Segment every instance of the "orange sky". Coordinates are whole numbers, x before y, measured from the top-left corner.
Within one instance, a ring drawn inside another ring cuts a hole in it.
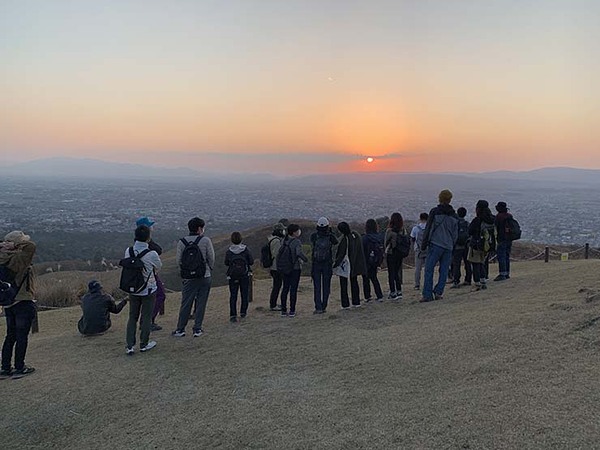
[[[550,1],[541,9],[535,1],[512,2],[478,5],[473,2],[350,2],[340,10],[338,2],[278,2],[249,0],[244,3],[225,2],[208,6],[191,2],[110,2],[112,7],[85,2],[17,2],[7,5],[0,19],[0,57],[6,68],[0,80],[0,163],[56,156],[81,156],[120,161],[191,166],[216,170],[301,172],[361,170],[444,171],[518,170],[559,165],[600,168],[600,96],[594,86],[600,62],[588,56],[597,53],[600,35],[590,13],[591,6],[584,1]],[[368,166],[364,161],[366,155],[389,156]]]

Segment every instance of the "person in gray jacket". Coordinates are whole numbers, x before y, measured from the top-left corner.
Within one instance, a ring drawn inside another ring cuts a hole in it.
[[[196,217],[188,221],[189,236],[183,238],[177,243],[176,260],[180,268],[182,277],[182,300],[177,327],[171,334],[175,337],[184,337],[186,328],[194,302],[196,306],[194,319],[193,336],[200,337],[203,333],[202,324],[211,287],[212,278],[211,274],[214,268],[215,260],[214,248],[210,239],[204,235],[205,223],[203,219]],[[191,271],[187,266],[194,258],[198,258],[195,262],[200,270]]]
[[[281,274],[283,278],[283,286],[281,296],[281,317],[295,317],[296,311],[297,294],[301,275],[302,262],[308,262],[308,258],[304,254],[302,248],[302,244],[300,240],[301,232],[299,225],[295,224],[290,224],[287,228],[287,236],[281,246],[277,256],[277,269]],[[290,298],[290,309],[288,315],[287,308],[287,301],[288,293]]]
[[[88,292],[81,298],[81,304],[83,315],[78,324],[78,331],[85,336],[91,336],[104,333],[111,327],[110,313],[119,314],[126,305],[127,300],[123,300],[117,304],[111,295],[104,293],[101,285],[98,281],[94,280],[88,283]]]
[[[458,217],[450,203],[452,199],[452,193],[448,190],[442,190],[439,195],[439,205],[431,210],[423,237],[422,249],[427,251],[425,266],[423,293],[421,302],[425,302],[442,299],[446,282],[448,275],[452,258],[452,253],[458,238]],[[438,263],[440,264],[439,275],[439,280],[434,290],[433,284],[434,270]]]

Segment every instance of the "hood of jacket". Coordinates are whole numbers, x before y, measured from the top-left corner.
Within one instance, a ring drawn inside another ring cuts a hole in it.
[[[232,253],[237,255],[242,253],[246,250],[247,246],[244,244],[234,244],[229,247],[229,251],[233,252]]]

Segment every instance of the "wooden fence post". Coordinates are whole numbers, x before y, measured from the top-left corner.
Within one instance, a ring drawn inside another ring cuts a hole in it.
[[[544,258],[545,263],[548,263],[549,261],[550,252],[550,248],[549,247],[545,247],[545,260]]]
[[[587,243],[586,242],[585,247],[584,257],[586,260],[589,259],[589,243]]]

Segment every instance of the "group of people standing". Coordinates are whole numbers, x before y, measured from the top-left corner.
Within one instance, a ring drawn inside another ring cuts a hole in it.
[[[496,204],[497,215],[492,214],[488,201],[479,200],[475,207],[475,216],[470,223],[466,220],[467,211],[463,206],[456,211],[451,205],[452,192],[445,190],[439,193],[439,204],[428,213],[421,213],[419,221],[408,234],[400,212],[393,212],[384,233],[374,219],[366,220],[363,234],[351,229],[347,222],[338,222],[335,233],[326,217],[320,217],[310,238],[315,314],[324,314],[328,309],[333,275],[339,276],[341,305],[344,310],[361,307],[359,277],[362,277],[364,302],[384,301],[384,294],[377,275],[383,267],[387,268],[390,300],[402,300],[403,264],[413,247],[415,267],[414,289],[422,291],[421,302],[441,300],[449,276],[454,289],[474,283],[474,290],[487,290],[490,257],[496,253],[500,271],[495,281],[510,279],[510,257],[513,241],[520,238],[520,227],[509,212],[506,202]],[[139,327],[140,352],[146,352],[158,345],[150,337],[152,331],[162,330],[156,322],[157,315],[164,314],[165,289],[159,277],[162,249],[151,237],[153,222],[143,216],[136,223],[133,245],[127,248],[120,263],[122,267],[120,286],[130,296],[118,304],[105,292],[98,281],[92,280],[82,300],[83,317],[78,323],[78,330],[85,336],[104,333],[111,327],[110,314],[119,312],[130,303],[126,335],[126,354],[134,355]],[[3,345],[0,378],[19,378],[35,371],[24,363],[29,331],[36,329],[35,286],[31,266],[36,247],[29,237],[18,230],[5,236],[0,245],[0,299],[7,321],[7,335]],[[205,221],[195,216],[188,223],[189,234],[177,242],[176,259],[182,280],[181,304],[176,327],[171,334],[178,339],[185,336],[188,322],[193,319],[192,336],[203,336],[202,325],[211,288],[215,261],[215,252],[211,239],[204,235]],[[279,312],[284,317],[295,317],[298,291],[303,264],[309,262],[300,239],[302,231],[299,225],[277,223],[261,252],[261,265],[270,271],[272,285],[269,302],[270,310]],[[231,323],[247,316],[254,259],[239,232],[234,232],[224,259],[230,293],[229,316]],[[434,287],[434,273],[439,266],[439,278]],[[465,267],[465,278],[461,284],[461,266]],[[11,364],[14,352],[14,369]],[[238,311],[238,295],[241,300]]]

